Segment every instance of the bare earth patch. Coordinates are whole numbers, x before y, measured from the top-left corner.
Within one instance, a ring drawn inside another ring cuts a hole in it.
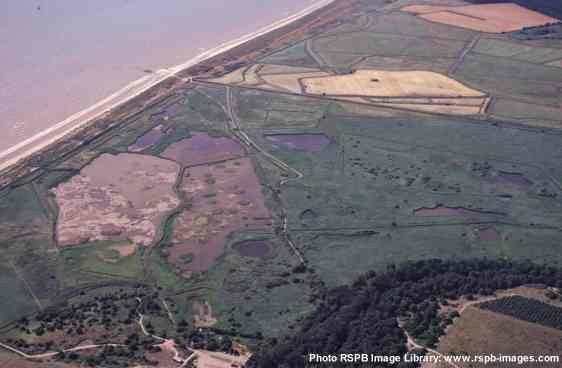
[[[126,257],[131,255],[135,253],[137,246],[136,244],[122,244],[124,245],[119,245],[111,246],[110,249],[112,249],[118,252],[119,252],[120,257]]]
[[[233,348],[238,351],[238,355],[234,355],[217,352],[214,352],[202,350],[194,350],[196,357],[194,365],[197,368],[236,368],[243,367],[252,355],[247,350],[239,345],[237,345]]]
[[[179,168],[175,163],[154,157],[134,154],[122,154],[116,155],[104,154],[83,169],[80,174],[61,184],[53,190],[59,210],[57,225],[57,240],[60,247],[94,241],[128,239],[136,246],[149,246],[156,235],[157,229],[165,214],[177,206],[179,201],[173,190]]]
[[[204,303],[198,302],[200,301],[196,301],[192,303],[193,309],[193,321],[195,327],[212,327],[217,323],[217,319],[213,316],[211,307],[209,303],[205,301]]]
[[[207,270],[223,252],[228,235],[233,232],[253,226],[262,228],[271,225],[271,214],[265,206],[260,182],[254,171],[251,160],[247,158],[242,158],[221,163],[194,167],[187,170],[180,188],[192,204],[191,208],[184,211],[177,217],[172,236],[173,245],[169,250],[169,261],[186,274]]]
[[[550,23],[556,22],[556,19],[528,9],[513,3],[498,3],[496,4],[490,4],[459,6],[451,6],[413,5],[402,8],[403,11],[413,13],[426,20],[489,33],[498,33],[515,31],[527,27],[541,26]]]
[[[226,160],[242,156],[245,154],[243,147],[238,143],[230,138],[220,137],[210,137],[207,133],[199,132],[194,132],[192,137],[173,144],[164,151],[162,156],[176,161],[185,166],[190,166],[219,161]]]

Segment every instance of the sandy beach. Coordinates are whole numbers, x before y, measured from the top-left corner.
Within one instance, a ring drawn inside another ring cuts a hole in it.
[[[285,26],[329,4],[335,0],[320,0],[298,12],[273,23],[256,31],[222,44],[206,51],[180,64],[170,67],[155,70],[144,76],[130,83],[87,108],[73,114],[67,118],[16,144],[0,152],[0,171],[13,165],[22,159],[29,156],[61,139],[70,133],[76,131],[90,122],[107,113],[116,107],[138,96],[158,84],[169,78],[174,77],[180,72],[201,62],[232,49],[260,36]]]

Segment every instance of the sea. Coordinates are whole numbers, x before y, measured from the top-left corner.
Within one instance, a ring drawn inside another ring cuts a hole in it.
[[[313,0],[1,0],[0,8],[0,151],[5,150],[80,111],[88,107],[150,71],[180,64],[224,42],[235,39],[297,12],[311,5]]]

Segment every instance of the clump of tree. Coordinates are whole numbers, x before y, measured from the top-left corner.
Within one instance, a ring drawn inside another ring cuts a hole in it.
[[[513,262],[502,260],[477,259],[462,261],[429,260],[407,263],[397,267],[392,266],[384,273],[369,272],[361,276],[350,286],[344,286],[325,291],[321,297],[317,309],[301,323],[299,332],[282,340],[268,340],[250,360],[246,368],[304,367],[308,364],[305,358],[308,353],[329,354],[354,353],[372,353],[378,355],[402,355],[407,352],[406,345],[407,340],[403,328],[412,336],[430,346],[434,345],[456,314],[443,315],[439,313],[440,303],[469,295],[489,295],[500,289],[512,288],[526,284],[541,284],[562,288],[562,271],[556,268],[538,265],[530,262]],[[381,363],[379,367],[416,367],[411,363],[402,363],[395,365]],[[399,320],[407,320],[404,326],[399,325]]]
[[[231,338],[225,335],[219,334],[211,329],[207,329],[199,328],[199,329],[192,331],[189,337],[189,344],[191,348],[196,349],[200,349],[212,351],[218,351],[228,353],[233,353],[233,343]]]

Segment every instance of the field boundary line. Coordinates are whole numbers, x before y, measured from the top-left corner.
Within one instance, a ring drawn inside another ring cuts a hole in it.
[[[465,46],[461,51],[461,52],[454,64],[451,66],[447,73],[448,76],[452,78],[456,73],[460,65],[463,63],[466,56],[469,52],[471,52],[481,38],[481,33],[477,33]]]
[[[14,272],[16,275],[24,284],[29,293],[32,297],[39,308],[41,310],[45,309],[44,308],[40,301],[33,291],[30,285],[25,278],[18,270],[15,265],[12,261],[9,261],[10,266],[13,268]]]

